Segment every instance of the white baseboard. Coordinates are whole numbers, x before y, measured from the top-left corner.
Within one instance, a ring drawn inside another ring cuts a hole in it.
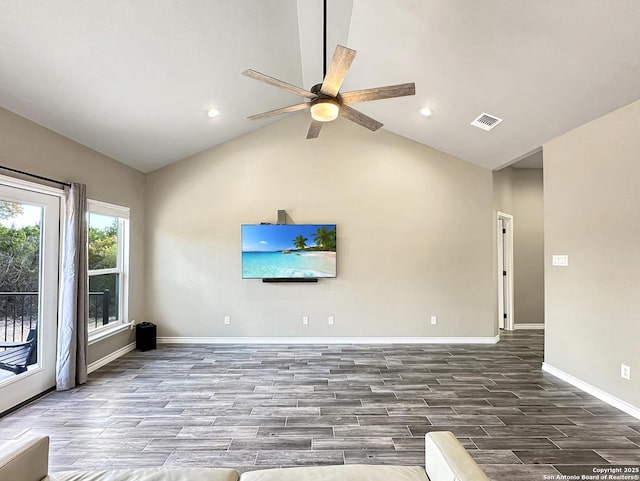
[[[88,374],[104,366],[122,356],[135,349],[135,343],[130,343],[122,348],[102,358],[95,361],[87,366]]]
[[[160,344],[496,344],[499,340],[499,336],[493,337],[158,337],[156,341]]]
[[[542,370],[570,384],[616,408],[621,410],[634,417],[640,420],[640,408],[630,404],[575,377],[561,370],[543,362],[542,366]]]
[[[518,323],[514,324],[514,330],[544,330],[545,326],[543,323],[539,324],[527,323],[516,324]]]

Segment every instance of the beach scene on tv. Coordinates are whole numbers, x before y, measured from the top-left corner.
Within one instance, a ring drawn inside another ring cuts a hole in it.
[[[302,225],[288,224],[286,225],[242,225],[242,277],[262,279],[276,278],[327,278],[336,277],[336,224],[306,224]]]

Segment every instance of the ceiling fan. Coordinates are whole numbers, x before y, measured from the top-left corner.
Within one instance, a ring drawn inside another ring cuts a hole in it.
[[[309,109],[311,114],[311,120],[307,135],[307,139],[317,138],[324,122],[334,121],[339,115],[372,131],[378,130],[383,124],[349,106],[351,104],[375,100],[414,95],[415,91],[415,82],[340,93],[340,89],[357,51],[337,44],[327,73],[326,64],[326,10],[327,2],[324,0],[324,79],[322,83],[315,85],[308,91],[251,69],[244,71],[244,75],[303,97],[308,101],[250,116],[247,119],[257,120],[271,117],[285,113]]]

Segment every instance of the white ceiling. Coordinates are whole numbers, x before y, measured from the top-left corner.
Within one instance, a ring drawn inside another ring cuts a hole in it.
[[[322,0],[1,0],[0,5],[0,105],[146,173],[279,120],[249,121],[246,116],[299,102],[299,98],[239,74],[249,67],[307,89],[322,80]],[[632,0],[329,0],[329,52],[340,42],[359,52],[343,86],[343,91],[416,81],[416,96],[361,104],[354,107],[383,122],[388,130],[482,166],[494,169],[518,159],[560,134],[640,98],[640,2]],[[505,119],[489,133],[468,125],[482,111]],[[426,104],[436,112],[430,120],[419,115],[418,110]],[[215,119],[208,119],[204,112],[213,105],[223,113]]]

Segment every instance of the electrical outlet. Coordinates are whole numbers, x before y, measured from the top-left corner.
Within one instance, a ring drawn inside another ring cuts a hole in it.
[[[334,323],[334,316],[329,316],[328,319],[328,325],[333,325]]]
[[[623,379],[630,380],[630,366],[623,364],[621,364],[621,374],[620,374]]]
[[[309,324],[309,320],[308,316],[303,316],[303,319],[302,320],[304,325],[308,325]]]
[[[229,325],[230,323],[230,316],[224,316],[224,323],[225,325]]]
[[[437,323],[437,316],[431,316],[430,320],[432,325],[436,325]]]

